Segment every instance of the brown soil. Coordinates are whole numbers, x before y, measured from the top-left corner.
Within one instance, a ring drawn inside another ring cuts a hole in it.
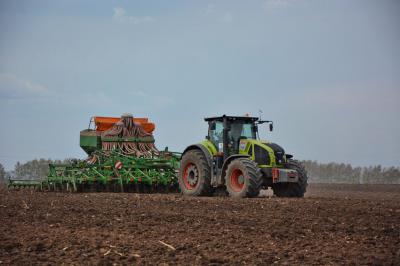
[[[347,185],[309,185],[309,191],[303,199],[262,198],[250,199],[235,199],[219,197],[209,198],[189,198],[174,194],[152,194],[96,193],[78,194],[0,190],[0,263],[16,265],[47,264],[187,264],[229,264],[274,264],[371,264],[400,265],[400,185],[367,186]]]

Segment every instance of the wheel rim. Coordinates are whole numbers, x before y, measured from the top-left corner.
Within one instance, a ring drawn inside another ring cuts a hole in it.
[[[183,177],[184,184],[186,188],[186,189],[191,190],[195,189],[198,183],[199,179],[199,175],[198,170],[195,164],[191,163],[189,163],[185,166],[184,170]]]
[[[243,173],[242,170],[238,169],[235,169],[232,173],[230,177],[230,181],[231,187],[234,191],[239,192],[244,188],[245,178]]]

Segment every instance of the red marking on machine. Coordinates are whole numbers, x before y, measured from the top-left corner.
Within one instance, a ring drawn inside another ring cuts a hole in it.
[[[121,161],[117,161],[115,164],[115,169],[119,170],[120,169],[121,169],[123,165]]]
[[[278,182],[279,178],[279,176],[280,172],[278,168],[272,168],[272,177],[273,183],[274,183]]]

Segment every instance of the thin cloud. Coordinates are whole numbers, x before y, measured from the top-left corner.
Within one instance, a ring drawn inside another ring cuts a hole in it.
[[[147,97],[149,96],[145,91],[141,90],[136,90],[132,91],[129,91],[129,94],[136,97]]]
[[[148,92],[141,90],[133,90],[135,91],[130,91],[129,93],[135,99],[140,102],[151,102],[153,103],[155,108],[161,109],[169,107],[174,105],[175,103],[174,99],[169,96],[161,94],[156,94],[149,92]]]
[[[234,18],[233,14],[229,11],[219,10],[216,8],[214,4],[208,4],[205,10],[203,10],[205,16],[219,22],[225,23],[229,23],[233,22]]]
[[[49,102],[59,104],[61,105],[65,103],[79,105],[83,103],[93,105],[97,103],[110,106],[112,100],[102,92],[77,93],[72,96],[69,93],[52,90],[41,84],[33,82],[24,78],[19,77],[13,74],[3,73],[0,76],[0,101],[4,101],[8,103],[31,103],[42,102],[40,103]]]
[[[326,86],[323,91],[319,88],[303,91],[298,97],[303,99],[300,102],[325,108],[330,107],[336,108],[351,107],[357,109],[365,109],[366,112],[373,110],[399,109],[397,104],[397,100],[400,96],[400,93],[397,86],[393,86],[389,84],[381,83],[370,83],[368,84],[345,84],[333,86]],[[385,88],[382,91],[381,88]]]
[[[25,79],[17,76],[13,74],[3,73],[0,76],[0,97],[4,99],[17,99],[32,98],[44,96],[49,91],[45,86]]]
[[[216,12],[215,7],[213,4],[208,4],[206,9],[205,12],[206,15],[214,14]]]
[[[292,4],[293,3],[289,0],[266,0],[263,5],[264,5],[265,10],[266,9],[285,8],[291,6]]]
[[[87,92],[80,94],[79,93],[79,97],[74,96],[74,97],[68,99],[68,103],[75,105],[79,105],[77,106],[84,104],[97,108],[102,106],[106,106],[109,108],[113,107],[118,106],[116,103],[115,98],[107,94],[103,91],[96,91],[94,92]],[[82,100],[78,100],[75,98],[78,98]]]
[[[221,22],[227,23],[231,23],[233,20],[233,16],[231,12],[226,12],[220,19]]]
[[[114,14],[113,16],[114,20],[118,21],[119,22],[126,22],[134,24],[151,23],[155,21],[155,18],[154,18],[150,16],[139,17],[129,16],[126,13],[125,9],[124,9],[120,7],[116,7],[112,10],[114,10]]]
[[[154,102],[157,107],[157,108],[162,109],[169,107],[174,106],[175,101],[171,97],[164,95],[156,95],[154,98]]]

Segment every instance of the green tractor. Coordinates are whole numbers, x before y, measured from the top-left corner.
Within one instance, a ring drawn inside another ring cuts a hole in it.
[[[209,125],[208,134],[202,143],[188,146],[182,154],[178,181],[181,191],[184,195],[199,196],[208,196],[218,189],[224,189],[232,197],[255,197],[259,195],[261,189],[272,188],[275,195],[279,197],[303,197],[307,186],[307,174],[303,166],[289,154],[285,154],[284,149],[275,143],[259,140],[258,135],[258,125],[265,123],[269,124],[269,130],[273,131],[273,121],[264,121],[256,117],[240,116],[224,116],[205,118]]]

